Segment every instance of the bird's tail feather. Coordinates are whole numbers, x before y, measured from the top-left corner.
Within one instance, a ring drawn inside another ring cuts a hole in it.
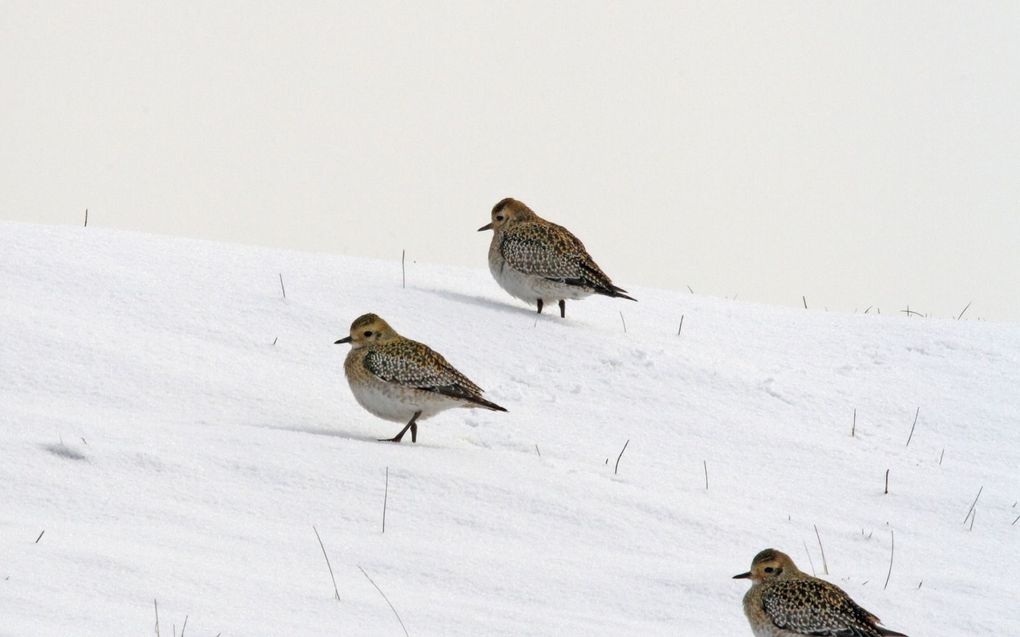
[[[627,291],[614,285],[604,288],[596,289],[596,292],[603,295],[614,298],[622,298],[637,302],[637,299],[636,299],[628,295]]]
[[[507,412],[507,409],[499,405],[479,397],[471,397],[466,400],[477,405],[493,411]]]

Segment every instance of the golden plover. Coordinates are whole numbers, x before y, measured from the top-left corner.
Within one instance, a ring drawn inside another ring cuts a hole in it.
[[[495,205],[491,213],[492,222],[482,227],[478,231],[494,230],[488,256],[490,271],[499,285],[511,295],[528,303],[536,303],[540,315],[546,301],[558,300],[561,317],[565,317],[565,301],[582,299],[594,294],[637,300],[627,295],[626,291],[614,285],[589,254],[581,241],[565,228],[541,218],[523,203],[511,198],[505,198]]]
[[[448,363],[445,358],[424,344],[402,337],[380,317],[370,313],[357,318],[350,327],[350,335],[334,342],[338,344],[350,343],[352,347],[345,360],[344,371],[353,394],[360,405],[375,416],[388,420],[407,423],[395,437],[384,441],[400,442],[404,434],[410,429],[412,442],[416,442],[417,422],[454,407],[484,408],[496,411],[508,410],[482,398],[483,390]]]
[[[835,585],[801,572],[788,555],[773,549],[766,549],[755,555],[749,572],[736,575],[733,579],[751,579],[753,583],[743,600],[743,607],[755,637],[790,637],[809,636],[852,637],[906,637],[906,635],[880,627],[878,618],[858,605],[841,589]]]

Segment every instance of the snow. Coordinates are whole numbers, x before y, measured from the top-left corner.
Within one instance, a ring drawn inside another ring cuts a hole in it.
[[[154,634],[156,598],[163,636],[187,623],[187,635],[403,635],[388,604],[358,568],[363,568],[387,595],[413,637],[499,635],[750,635],[739,603],[748,583],[732,580],[762,547],[786,550],[804,570],[822,570],[816,524],[832,580],[894,629],[916,636],[1019,635],[1020,483],[1020,325],[779,308],[628,285],[639,304],[599,298],[569,303],[567,321],[550,312],[540,317],[499,289],[484,268],[487,240],[464,228],[465,249],[478,253],[478,269],[442,268],[408,258],[405,290],[399,263],[220,244],[104,230],[0,223],[0,434],[0,636]],[[358,408],[342,375],[345,347],[333,345],[356,316],[371,311],[442,353],[510,413],[454,409],[422,424],[417,445],[375,442],[399,430]],[[337,602],[313,524],[327,549],[342,599]],[[973,525],[963,519],[980,488]],[[893,531],[896,556],[885,587]],[[381,531],[386,470],[386,531]]]

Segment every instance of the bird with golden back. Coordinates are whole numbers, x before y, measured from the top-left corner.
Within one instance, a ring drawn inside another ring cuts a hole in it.
[[[352,346],[345,360],[344,371],[355,399],[362,407],[377,417],[391,421],[407,423],[395,437],[384,441],[400,442],[405,433],[410,429],[412,442],[416,442],[418,427],[417,423],[448,409],[460,407],[486,409],[505,412],[506,409],[482,397],[483,390],[456,369],[442,356],[424,344],[401,336],[382,318],[370,313],[357,318],[351,325],[349,336],[336,340],[336,344],[348,344]]]
[[[904,634],[881,627],[879,618],[859,606],[839,586],[801,572],[789,556],[775,549],[766,549],[757,554],[753,559],[750,571],[734,576],[734,579],[751,579],[752,585],[743,598],[744,611],[755,637],[908,637]]]
[[[595,262],[581,241],[565,228],[542,218],[522,202],[512,198],[505,198],[494,206],[491,213],[491,222],[481,227],[479,231],[494,230],[488,256],[490,271],[499,285],[511,295],[528,303],[535,303],[540,315],[546,302],[558,301],[561,317],[565,317],[565,300],[579,300],[595,294],[635,301],[625,290],[613,284],[612,280]]]

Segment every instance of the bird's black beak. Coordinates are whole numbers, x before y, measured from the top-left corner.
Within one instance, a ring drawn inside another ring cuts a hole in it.
[[[352,338],[349,336],[338,340],[333,344],[346,344],[351,342]]]
[[[483,226],[478,229],[479,232],[483,231],[492,230],[493,228],[493,223],[490,222],[490,223]]]
[[[750,572],[747,572],[733,576],[733,579],[749,579],[751,578],[751,574]]]

